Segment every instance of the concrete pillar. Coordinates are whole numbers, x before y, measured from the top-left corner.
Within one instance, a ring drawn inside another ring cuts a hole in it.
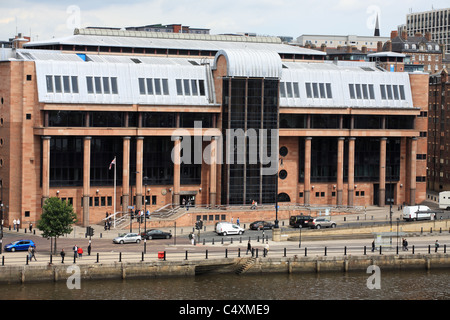
[[[50,163],[50,143],[51,137],[47,136],[43,136],[45,137],[42,137],[43,146],[42,153],[42,205],[43,205],[50,195],[49,191],[50,177],[49,179]]]
[[[305,205],[310,205],[311,180],[311,144],[312,138],[310,137],[306,137],[305,140],[305,161],[304,167],[305,165],[304,174],[304,197]]]
[[[354,136],[349,138],[348,159],[348,206],[353,206],[354,200],[354,177],[355,149],[355,140]]]
[[[380,139],[380,154],[379,175],[379,206],[383,206],[385,205],[385,201],[386,179],[386,148],[387,138],[384,137]]]
[[[128,207],[130,204],[130,185],[129,187],[130,181],[130,143],[131,137],[123,137],[123,160],[122,183],[122,210],[124,213],[128,212]]]
[[[414,137],[411,139],[411,143],[410,164],[410,205],[415,205],[416,203],[416,163],[417,157],[416,159],[417,147],[417,139],[418,138]]]
[[[180,203],[180,190],[181,168],[181,137],[173,137],[174,143],[173,155],[174,169],[174,173],[173,178],[174,176],[173,187],[173,197],[172,201],[173,205],[179,205]]]
[[[211,156],[210,173],[210,206],[213,207],[216,205],[217,193],[217,137],[212,137],[211,139],[210,158]]]
[[[343,205],[343,181],[344,153],[344,142],[345,138],[344,137],[340,137],[339,136],[338,141],[337,170],[337,205]]]
[[[84,137],[84,143],[83,148],[84,146],[83,173],[83,226],[89,226],[89,220],[90,200],[89,202],[90,196],[90,172],[91,164],[90,166],[91,150],[91,137]]]
[[[137,137],[136,144],[136,199],[136,209],[141,210],[143,207],[143,172],[143,145],[144,137]]]

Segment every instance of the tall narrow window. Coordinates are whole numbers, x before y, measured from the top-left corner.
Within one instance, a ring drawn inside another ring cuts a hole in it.
[[[55,91],[56,93],[60,93],[62,92],[61,77],[62,76],[56,76],[54,77],[55,85]]]
[[[293,85],[294,92],[294,96],[295,98],[299,98],[300,96],[299,90],[299,86],[297,82],[294,82]]]
[[[381,96],[383,100],[386,100],[386,96],[385,85],[380,85],[380,90]]]
[[[369,95],[370,99],[373,99],[371,100],[375,99],[374,88],[373,84],[369,84],[368,86],[369,90]]]
[[[355,99],[355,95],[354,86],[353,84],[349,84],[349,91],[350,97],[351,99]]]
[[[196,96],[198,95],[197,80],[191,80],[191,85],[192,95]]]
[[[165,95],[169,95],[168,80],[169,79],[162,79],[162,83],[163,93]]]
[[[176,85],[177,91],[177,95],[183,95],[182,80],[180,79],[176,79]]]
[[[93,86],[93,78],[91,77],[86,77],[87,90],[89,94],[90,94],[94,93]]]
[[[111,80],[111,90],[113,94],[118,94],[118,90],[117,79],[116,77],[112,77]]]
[[[101,78],[99,77],[95,77],[94,79],[95,89],[95,93],[100,94],[102,93],[101,80]]]
[[[71,92],[70,87],[70,80],[69,76],[63,76],[63,83],[64,93],[69,93]]]
[[[400,96],[401,100],[405,100],[405,95],[404,86],[402,85],[399,86]]]
[[[281,98],[285,98],[286,97],[285,84],[284,82],[280,82],[280,96]]]
[[[328,99],[332,99],[332,96],[331,83],[326,83],[327,97]]]
[[[73,76],[71,77],[72,93],[79,93],[78,84],[78,78],[77,76]]]
[[[190,89],[189,80],[185,79],[184,81],[183,79],[184,90],[184,94],[187,96],[191,95],[190,94]]]
[[[313,94],[314,98],[319,98],[318,85],[317,83],[312,83],[313,90]]]
[[[103,92],[106,94],[110,94],[110,90],[109,79],[108,77],[103,77]]]
[[[292,84],[291,82],[287,82],[286,85],[287,92],[287,96],[288,98],[292,98],[293,96],[292,88]]]
[[[153,87],[153,80],[152,78],[148,78],[146,79],[147,85],[147,94],[152,95],[154,94]]]
[[[305,83],[305,87],[307,95],[307,98],[312,98],[311,84],[309,83]]]
[[[161,79],[154,79],[155,83],[155,94],[157,95],[161,95]]]
[[[140,78],[138,79],[139,89],[140,95],[145,95],[146,93],[145,83],[145,79],[144,78]]]
[[[199,91],[201,96],[205,96],[205,91],[204,80],[199,80]]]
[[[46,77],[47,92],[49,93],[53,93],[53,77],[48,75]]]

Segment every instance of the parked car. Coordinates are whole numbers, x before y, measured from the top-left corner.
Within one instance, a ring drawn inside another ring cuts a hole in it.
[[[295,216],[291,216],[289,222],[290,226],[294,227],[295,228],[301,228],[310,226],[308,224],[309,220],[313,219],[311,216],[299,215]]]
[[[13,252],[18,251],[24,251],[28,250],[30,246],[36,248],[36,247],[35,243],[31,240],[18,240],[6,245],[5,245],[4,249],[7,251]]]
[[[116,243],[120,244],[129,243],[138,243],[141,241],[141,237],[139,234],[135,233],[127,233],[125,234],[121,234],[117,237],[113,239],[113,242]]]
[[[244,229],[237,225],[232,223],[226,222],[220,222],[216,224],[216,228],[215,230],[217,234],[227,236],[225,235],[234,234],[238,234],[240,235],[244,233],[245,231]]]
[[[255,230],[272,229],[274,226],[274,224],[270,222],[266,221],[254,221],[256,222],[252,222],[249,227],[251,230]]]
[[[337,227],[336,226],[336,222],[333,221],[328,218],[312,218],[314,219],[310,219],[308,223],[309,227],[312,228],[319,229],[328,227],[333,228]]]
[[[141,233],[141,238],[144,239],[150,240],[155,239],[169,239],[173,236],[172,235],[170,232],[166,232],[159,230],[155,229],[151,229]]]

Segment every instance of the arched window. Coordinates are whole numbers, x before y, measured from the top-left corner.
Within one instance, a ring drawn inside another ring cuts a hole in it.
[[[278,202],[289,202],[291,201],[289,195],[285,193],[279,193],[278,196]]]

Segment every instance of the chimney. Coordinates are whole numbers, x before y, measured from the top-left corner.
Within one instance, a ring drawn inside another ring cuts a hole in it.
[[[363,54],[367,54],[367,46],[363,45],[361,49],[361,50]]]
[[[426,40],[430,42],[431,40],[431,32],[426,32],[425,35]]]
[[[320,50],[326,53],[327,49],[326,43],[325,45],[324,42],[321,46],[321,49]]]
[[[415,37],[422,37],[423,36],[422,33],[418,32],[416,32],[415,35]]]
[[[351,53],[352,51],[352,46],[350,45],[348,45],[346,49],[347,54],[348,53]]]
[[[377,44],[377,52],[381,52],[383,51],[382,48],[383,50],[383,45],[382,41],[378,41]]]
[[[407,40],[407,38],[408,38],[406,29],[403,29],[401,33],[401,37],[403,40]]]
[[[391,31],[391,34],[390,39],[392,40],[398,36],[398,31]]]
[[[391,52],[392,50],[392,43],[389,39],[386,43],[386,50],[387,52]]]

